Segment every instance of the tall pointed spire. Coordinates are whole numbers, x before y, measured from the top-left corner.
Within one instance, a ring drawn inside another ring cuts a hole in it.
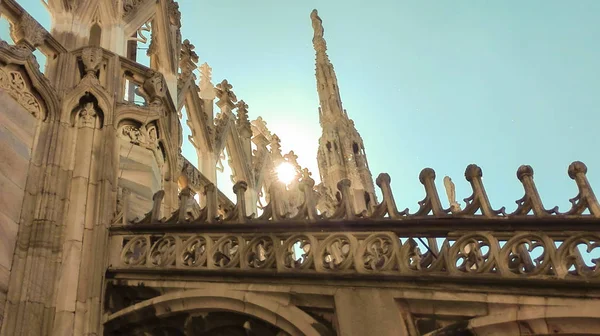
[[[321,107],[320,118],[321,123],[333,122],[336,119],[344,116],[336,75],[333,67],[326,52],[327,48],[326,42],[324,38],[324,30],[320,16],[315,8],[310,15],[314,32],[313,45],[316,52],[316,70],[317,88]]]
[[[319,109],[319,117],[323,133],[319,141],[319,148],[317,159],[323,187],[328,192],[331,199],[335,199],[338,182],[348,178],[351,182],[351,191],[354,197],[354,207],[360,211],[370,211],[375,201],[374,187],[371,173],[369,169],[364,148],[363,140],[342,106],[338,83],[333,67],[326,52],[327,48],[321,19],[316,9],[310,15],[314,32],[313,43],[316,54],[316,77],[320,108]]]

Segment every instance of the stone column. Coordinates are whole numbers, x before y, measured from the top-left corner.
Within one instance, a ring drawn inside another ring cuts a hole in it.
[[[92,154],[95,150],[94,142],[98,141],[95,128],[97,116],[93,103],[89,102],[83,106],[76,116],[75,147],[72,152],[73,170],[69,198],[69,204],[64,225],[64,240],[62,244],[62,265],[58,276],[56,306],[53,334],[67,335],[73,327],[75,318],[77,291],[83,255],[84,236],[86,236],[86,244],[90,242],[91,236],[89,232],[93,225],[92,215],[93,205],[97,193],[94,186],[90,183],[92,158]]]
[[[334,297],[335,303],[335,313],[337,317],[338,325],[338,335],[343,336],[363,336],[367,335],[388,336],[400,336],[409,335],[406,323],[392,295],[383,290],[372,288],[346,288],[342,289],[338,289]]]

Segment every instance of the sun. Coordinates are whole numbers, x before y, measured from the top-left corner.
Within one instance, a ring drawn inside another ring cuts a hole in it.
[[[297,174],[296,170],[294,166],[287,162],[283,162],[278,166],[276,170],[277,174],[279,180],[286,185],[288,185],[295,179]]]

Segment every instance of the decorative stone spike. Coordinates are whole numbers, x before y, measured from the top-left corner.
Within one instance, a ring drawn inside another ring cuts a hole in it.
[[[593,217],[600,217],[600,206],[596,197],[586,176],[587,172],[587,167],[583,162],[575,161],[568,167],[568,176],[575,181],[579,190],[579,192],[577,196],[569,200],[572,204],[572,208],[565,214],[569,215],[581,215],[587,208]]]
[[[187,208],[187,204],[191,195],[192,191],[189,187],[184,187],[181,191],[179,195],[180,203],[179,212],[177,222],[180,223],[185,222],[187,221],[186,216]]]
[[[281,149],[281,145],[280,143],[281,141],[277,134],[273,134],[271,138],[271,144],[270,142],[271,148],[271,153],[275,162],[282,159],[283,158]]]
[[[505,215],[505,208],[503,207],[499,210],[493,210],[490,204],[489,200],[482,182],[482,171],[480,167],[474,164],[467,165],[465,172],[465,178],[470,183],[473,190],[473,194],[464,200],[466,203],[466,208],[459,214],[474,215],[479,210],[481,210],[482,214],[487,217],[494,217],[500,214]]]
[[[419,175],[419,181],[423,184],[425,188],[426,194],[425,198],[419,202],[420,207],[415,216],[423,216],[427,215],[432,211],[434,216],[443,216],[447,214],[447,211],[442,208],[438,193],[435,184],[435,179],[436,175],[434,170],[430,168],[424,168]]]
[[[151,223],[154,223],[159,221],[161,214],[161,209],[162,201],[165,195],[165,194],[164,190],[160,190],[154,194],[153,197],[153,206],[151,212]]]
[[[558,208],[556,207],[550,210],[545,209],[542,202],[533,179],[534,172],[531,166],[527,165],[523,165],[518,168],[516,175],[523,185],[525,194],[522,198],[516,201],[518,205],[517,209],[510,215],[527,215],[531,210],[537,216],[546,216],[557,212]]]
[[[405,215],[409,211],[406,209],[402,212],[397,212],[397,207],[391,188],[391,177],[386,173],[382,173],[377,177],[376,182],[377,186],[381,189],[383,195],[383,199],[381,203],[376,206],[372,216],[374,218],[383,218],[386,213],[393,219],[397,219]]]
[[[231,111],[235,106],[234,102],[237,102],[237,98],[232,90],[233,86],[225,79],[220,83],[216,85],[217,92],[217,97],[219,100],[216,105],[223,111],[221,112],[227,111]]]
[[[196,67],[196,65],[199,60],[198,54],[194,51],[195,47],[188,39],[185,39],[181,45],[179,66],[181,70],[181,77],[187,77],[191,76],[192,72]]]
[[[215,223],[217,220],[217,199],[216,188],[214,184],[210,183],[211,184],[206,185],[204,189],[205,189],[206,200],[207,218],[207,223]]]
[[[216,96],[216,91],[214,86],[211,81],[212,68],[205,62],[199,67],[200,73],[200,91],[199,96],[204,100],[214,100]]]
[[[233,187],[233,191],[236,195],[237,200],[236,205],[230,216],[228,220],[234,221],[238,223],[243,223],[247,221],[246,213],[245,194],[246,190],[247,192],[248,186],[245,181],[238,181]]]
[[[351,183],[350,179],[344,179],[339,181],[337,185],[338,190],[340,190],[342,197],[340,204],[345,210],[344,219],[350,220],[351,219],[356,219],[355,211],[353,202],[353,198],[350,191]]]

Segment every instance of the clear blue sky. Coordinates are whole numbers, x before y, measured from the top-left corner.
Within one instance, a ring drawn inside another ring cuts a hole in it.
[[[251,117],[263,116],[271,130],[282,137],[284,151],[292,149],[300,156],[300,161],[317,175],[316,154],[319,132],[310,11],[316,7],[323,21],[330,58],[337,72],[343,103],[364,139],[370,166],[375,178],[381,171],[392,175],[392,185],[399,208],[410,207],[414,212],[424,193],[417,176],[423,167],[435,168],[441,199],[445,202],[442,179],[445,174],[451,176],[457,186],[457,199],[468,197],[472,191],[463,176],[465,167],[472,162],[482,166],[485,185],[494,208],[506,205],[511,212],[524,191],[514,172],[522,164],[530,164],[535,169],[535,180],[547,209],[558,204],[564,212],[569,207],[568,199],[577,195],[575,183],[566,175],[568,164],[577,159],[588,164],[590,182],[600,193],[600,167],[598,127],[600,108],[600,25],[598,21],[600,0],[560,1],[386,1],[372,2],[352,0],[303,1],[259,0],[198,1],[184,0],[179,2],[183,18],[183,37],[192,41],[201,60],[212,65],[214,84],[226,77],[233,85],[235,94],[248,103]],[[20,3],[47,26],[49,22],[38,0],[27,0]],[[188,145],[183,153],[192,156]]]

